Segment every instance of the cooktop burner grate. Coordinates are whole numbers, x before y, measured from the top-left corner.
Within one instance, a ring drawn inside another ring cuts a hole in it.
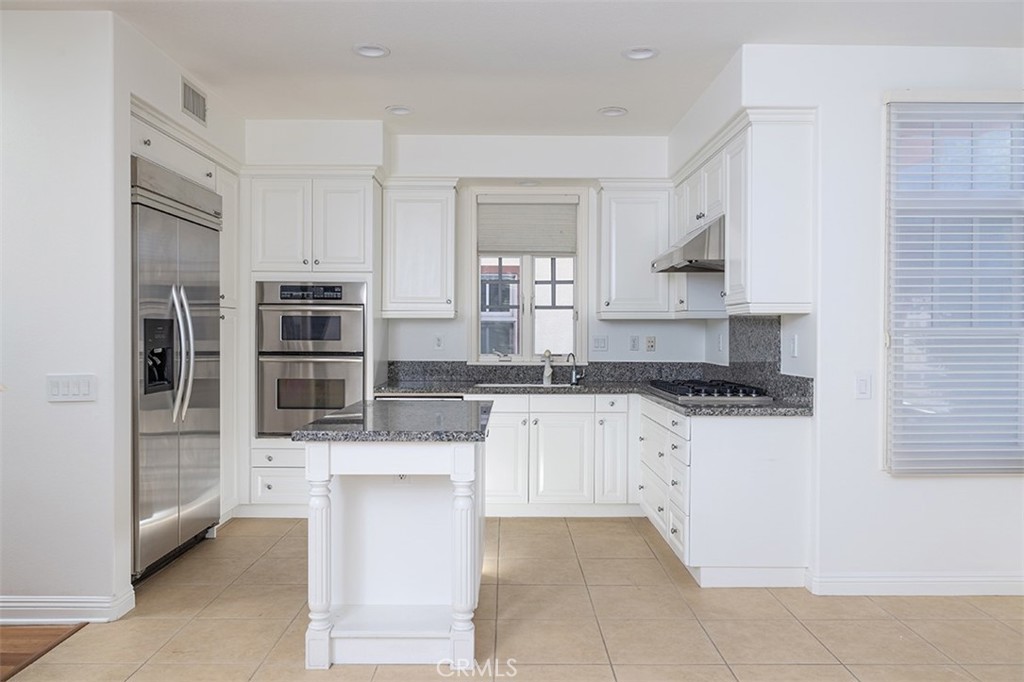
[[[774,400],[763,388],[726,381],[714,380],[705,381],[699,380],[679,380],[675,381],[653,380],[649,382],[653,392],[681,404],[763,404],[770,403]]]

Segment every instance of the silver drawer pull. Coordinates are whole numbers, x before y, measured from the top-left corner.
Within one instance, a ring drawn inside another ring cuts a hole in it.
[[[527,425],[528,420],[524,418],[521,423],[523,425]]]
[[[272,462],[274,458],[273,457],[272,455],[266,455],[266,459],[268,462]]]
[[[671,486],[677,486],[679,485],[679,481],[677,480],[671,480],[670,482]]]
[[[614,407],[615,405],[615,401],[613,400],[608,402],[610,407]]]
[[[638,490],[642,490],[641,491],[645,489],[645,487],[643,484],[639,484],[638,486]]]
[[[674,527],[670,529],[670,533],[673,534],[677,534],[678,532],[678,530]]]
[[[268,490],[272,490],[273,488],[272,484],[266,484],[266,489]]]
[[[678,425],[678,421],[673,419],[672,421],[671,419],[671,424],[672,426],[676,426]]]
[[[642,442],[645,441],[645,437],[644,436],[640,436],[638,440]]]
[[[152,143],[151,139],[147,138],[142,140],[143,145],[148,147],[152,145]]]
[[[539,420],[535,418],[532,422],[533,425],[538,425],[539,421]]]
[[[671,443],[671,448],[672,450],[676,450],[678,449],[678,445],[673,443],[672,445]]]
[[[661,458],[662,458],[665,456],[664,452],[660,451],[658,453],[658,457]]]
[[[605,420],[604,419],[600,419],[598,423],[602,426],[605,424]]]
[[[658,512],[662,512],[664,511],[664,507],[662,506],[658,506],[657,509]]]

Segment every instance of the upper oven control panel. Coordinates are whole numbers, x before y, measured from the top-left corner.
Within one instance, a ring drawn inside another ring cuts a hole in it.
[[[320,283],[302,282],[265,282],[256,283],[256,301],[258,305],[273,304],[311,305],[338,304],[365,304],[366,292],[366,284],[359,282]]]

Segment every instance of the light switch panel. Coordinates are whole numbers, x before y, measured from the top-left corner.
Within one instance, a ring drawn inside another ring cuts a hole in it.
[[[46,376],[46,384],[47,398],[49,402],[70,402],[97,401],[97,376],[90,374],[51,374]]]
[[[861,400],[868,400],[872,398],[872,374],[868,372],[857,372],[855,379],[855,387],[856,399]]]

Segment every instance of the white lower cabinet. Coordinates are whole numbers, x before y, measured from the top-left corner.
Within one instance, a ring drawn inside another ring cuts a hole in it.
[[[309,486],[306,480],[304,468],[282,467],[261,467],[252,469],[252,482],[251,501],[255,504],[297,504],[306,505],[309,501]]]
[[[578,503],[592,503],[594,499],[594,431],[595,417],[593,413],[531,413],[530,484],[529,498],[531,502]]]
[[[687,417],[646,399],[641,400],[639,492],[643,511],[703,587],[748,586],[779,587],[802,586],[807,565],[808,509],[807,467],[809,463],[810,419],[795,417]]]
[[[624,504],[628,502],[629,478],[628,396],[624,395],[466,395],[466,400],[492,400],[494,404],[489,422],[486,446],[486,500],[489,505]]]

